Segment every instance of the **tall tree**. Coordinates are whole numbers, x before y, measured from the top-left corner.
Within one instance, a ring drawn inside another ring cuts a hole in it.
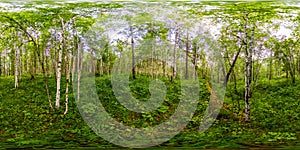
[[[39,17],[43,18],[42,16],[38,16],[36,13],[32,12],[24,12],[21,14],[13,12],[7,14],[1,13],[0,16],[1,17],[5,19],[5,21],[9,22],[11,25],[11,26],[16,28],[23,32],[27,37],[29,41],[33,43],[35,51],[36,56],[37,55],[39,62],[40,63],[42,67],[43,79],[45,86],[46,91],[49,103],[49,105],[52,109],[52,104],[49,90],[48,83],[45,70],[44,62],[40,52],[41,52],[41,46],[39,42],[40,32],[36,30],[35,31],[34,25],[37,24],[35,19]],[[32,25],[26,26],[26,25],[30,23]],[[35,16],[33,19],[32,16]],[[27,20],[27,19],[31,19],[32,20]],[[27,24],[24,23],[26,22]]]
[[[132,25],[130,25],[131,40],[131,45],[132,59],[132,73],[133,79],[136,79],[135,62],[135,55],[134,48],[135,50],[134,45],[135,47],[134,43],[133,30],[133,29]]]

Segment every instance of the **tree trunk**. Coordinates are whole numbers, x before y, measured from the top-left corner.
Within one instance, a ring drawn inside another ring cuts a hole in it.
[[[57,44],[58,43],[54,42],[54,53],[52,61],[54,62],[52,62],[53,66],[53,70],[56,81],[57,79],[57,60],[58,62],[57,57]],[[56,42],[56,39],[55,40]]]
[[[64,22],[62,18],[60,18],[61,20],[61,24],[62,30],[61,34],[62,36],[60,40],[60,46],[58,56],[57,71],[56,70],[57,77],[56,82],[57,86],[56,91],[56,100],[55,107],[58,108],[60,107],[60,93],[61,85],[60,87],[61,80],[61,76],[62,70],[61,72],[62,68],[61,70],[62,62],[62,55],[65,43],[65,39],[64,34],[65,30],[65,26]]]
[[[19,81],[22,80],[23,68],[23,64],[22,60],[23,62],[22,55],[22,54],[24,50],[22,46],[21,51],[20,50],[18,55],[19,69],[18,73],[19,79]]]
[[[25,47],[25,58],[27,59],[24,59],[25,63],[24,61],[25,65],[24,63],[24,68],[26,68],[26,72],[29,73],[30,72],[29,69],[29,64],[28,60],[29,60],[30,56],[27,51]],[[28,55],[28,58],[27,57]]]
[[[164,69],[163,73],[164,71],[164,75],[167,79],[168,77],[167,64],[168,57],[168,53],[169,51],[170,50],[166,49],[166,53],[164,62],[164,66],[163,71]]]
[[[270,58],[269,66],[269,70],[268,77],[269,83],[272,78],[272,69],[273,61],[272,56],[273,58],[273,53],[271,50],[270,56],[269,60]]]
[[[255,77],[253,73],[254,79],[254,84],[256,87],[258,80],[260,71],[261,65],[258,61],[257,63],[256,72],[255,73]]]
[[[41,68],[40,64],[41,62],[39,60],[37,63],[37,74],[40,74],[41,73],[40,69],[41,71],[40,66]],[[42,55],[42,54],[39,56],[37,57],[42,57],[43,60],[44,57]],[[42,62],[43,64],[44,62],[45,61]]]
[[[245,115],[246,113],[245,120],[246,122],[250,122],[250,107],[249,100],[251,97],[251,89],[252,71],[252,51],[254,36],[254,28],[253,26],[252,35],[250,41],[250,46],[248,51],[247,45],[245,45],[245,52],[246,56],[245,69]],[[247,20],[246,19],[245,30],[245,36],[247,40],[247,38]],[[247,44],[247,42],[246,40],[246,44]]]
[[[163,66],[162,70],[163,72],[162,77],[166,77],[166,63],[163,59],[162,64],[162,68]]]
[[[176,63],[177,56],[176,52],[176,48],[178,35],[178,30],[176,30],[175,33],[175,41],[174,46],[173,61],[173,66],[171,81],[173,82],[175,80],[176,76],[176,66],[177,68]]]
[[[93,54],[94,50],[92,47],[90,50],[91,64],[91,71],[92,75],[95,75],[95,69],[94,56],[94,52]]]
[[[15,87],[17,90],[18,86],[18,74],[19,74],[18,70],[19,60],[19,54],[18,56],[19,51],[18,46],[17,48],[16,44],[14,44],[15,58],[15,66],[14,64],[15,68]]]
[[[133,30],[132,25],[130,26],[131,38],[131,43],[132,57],[132,73],[133,79],[136,79],[135,64],[135,58],[134,45]]]
[[[196,42],[193,42],[193,58],[192,62],[194,65],[194,71],[193,76],[195,80],[197,77],[197,47],[198,49],[197,44]]]
[[[68,52],[66,52],[66,69],[65,67],[66,71],[66,91],[65,95],[66,93],[65,106],[65,110],[64,114],[67,114],[68,110],[68,103],[69,93],[69,89],[70,73],[70,64],[69,60],[70,62],[69,56],[70,58],[70,53]]]
[[[107,66],[108,64],[107,68],[107,72],[109,76],[111,72],[111,67],[110,69],[111,65],[110,62],[111,64],[110,60],[110,56],[111,57],[109,53],[109,49],[108,48],[107,58],[108,56],[108,61]]]
[[[13,45],[10,56],[11,56],[10,60],[11,58],[10,69],[10,75],[14,76],[15,74],[15,65],[16,67],[15,63],[16,65],[15,59],[16,61],[15,55],[16,57],[16,46],[17,48],[16,44],[16,40],[13,44]]]
[[[37,47],[36,49],[37,51],[39,62],[41,62],[43,77],[44,83],[46,88],[47,98],[48,96],[48,101],[51,109],[52,108],[53,108],[50,95],[49,91],[47,78],[44,66],[43,59],[39,57],[41,57],[39,47],[40,46],[36,45]]]
[[[185,62],[186,60],[185,65],[185,79],[188,79],[189,78],[188,69],[188,59],[189,45],[189,40],[188,42],[189,38],[189,35],[187,30],[187,34],[186,47],[186,53],[185,60],[186,58]]]
[[[4,52],[3,63],[3,73],[5,77],[7,74],[6,64],[6,60],[7,56],[6,51]]]
[[[233,70],[237,60],[241,51],[242,47],[241,45],[236,55],[235,56],[232,64],[230,64],[230,68],[227,74],[226,75],[225,81],[224,84],[226,86],[228,82],[230,76]],[[228,61],[230,61],[229,58]]]
[[[81,53],[81,46],[83,45],[79,44],[77,45],[80,45],[77,50],[77,100],[80,100],[80,85],[81,73],[83,65],[83,61],[82,63],[83,57]]]
[[[75,62],[76,62],[76,57],[74,57],[74,53],[73,54],[71,60],[73,61],[71,63],[72,63],[72,73],[71,74],[72,74],[72,79],[71,80],[72,80],[72,82],[74,81],[74,73],[75,73],[75,69],[76,69],[76,63]],[[73,51],[74,52],[74,51]]]
[[[77,51],[78,53],[79,49],[79,45],[78,36],[77,32],[78,33],[76,29],[76,22],[74,22],[74,27],[75,25],[74,32],[75,36],[74,41],[74,45],[75,45],[73,50],[72,53],[73,54],[72,57],[73,57],[72,62],[72,81],[73,83],[74,79],[75,76],[74,76],[76,68],[76,62],[78,58],[79,60],[79,57],[75,57]]]
[[[159,75],[158,76],[159,72],[159,66],[160,62],[158,58],[158,54],[159,55],[157,51],[156,50],[156,46],[155,48],[156,44],[155,42],[154,49],[155,56],[156,64],[156,79],[157,79]]]
[[[295,68],[293,62],[294,64],[294,61],[293,56],[290,56],[288,62],[290,70],[290,72],[289,70],[292,79],[292,83],[295,83]]]
[[[44,56],[45,58],[45,62],[44,60],[45,65],[46,69],[45,67],[46,75],[47,76],[48,76],[49,66],[48,60],[48,56]]]
[[[104,66],[103,65],[103,61],[101,57],[100,62],[100,75],[101,75],[105,74],[103,73],[104,71],[103,70]]]
[[[237,89],[237,80],[235,71],[234,70],[232,71],[234,83],[234,91],[237,96],[241,97]],[[238,104],[238,111],[240,111],[241,110],[240,105],[240,99],[237,100]]]

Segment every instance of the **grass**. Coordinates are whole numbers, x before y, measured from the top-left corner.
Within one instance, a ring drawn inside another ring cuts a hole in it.
[[[187,127],[172,139],[154,148],[186,147],[193,148],[221,148],[272,147],[290,147],[299,146],[300,136],[299,82],[294,85],[286,84],[286,80],[274,80],[269,83],[266,81],[260,81],[256,88],[251,101],[252,123],[244,123],[242,113],[236,109],[237,101],[240,100],[241,108],[243,108],[243,103],[242,98],[236,95],[233,91],[231,83],[228,86],[225,101],[225,108],[221,110],[217,120],[214,123],[206,132],[202,133],[197,132],[209,99],[209,94],[205,87],[205,80],[200,80],[200,98],[201,100],[193,117]],[[78,148],[82,147],[111,148],[121,148],[106,141],[95,134],[84,121],[79,112],[72,93],[70,94],[69,113],[63,116],[64,106],[64,94],[62,94],[61,103],[61,109],[54,111],[50,109],[45,92],[43,81],[41,77],[31,81],[29,77],[23,77],[19,84],[19,89],[14,89],[14,82],[13,77],[0,78],[0,148],[24,148],[28,147],[43,148]],[[122,123],[134,127],[147,127],[159,124],[172,115],[179,102],[180,94],[180,81],[171,84],[167,79],[162,79],[166,84],[168,90],[165,102],[157,110],[150,113],[143,114],[131,112],[118,103],[111,88],[110,77],[96,77],[97,92],[101,102],[109,114]],[[150,97],[150,93],[148,90],[148,84],[152,80],[145,77],[140,77],[135,81],[131,81],[130,86],[132,92],[135,97],[140,100],[144,100]],[[52,101],[54,101],[56,88],[55,79],[49,78],[49,85]],[[243,85],[238,83],[238,92],[243,93]],[[64,88],[65,84],[62,84],[62,89],[61,93],[64,93]],[[234,107],[232,104],[232,98],[235,103]]]

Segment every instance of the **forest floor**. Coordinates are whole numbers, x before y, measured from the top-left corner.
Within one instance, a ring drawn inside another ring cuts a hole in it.
[[[242,97],[235,94],[232,84],[228,84],[224,105],[217,119],[208,130],[203,133],[199,133],[198,131],[203,114],[206,109],[210,95],[206,88],[200,88],[200,98],[205,100],[200,102],[192,119],[183,131],[170,140],[154,148],[209,148],[214,149],[227,148],[231,149],[236,148],[279,148],[283,147],[287,149],[291,148],[300,147],[300,108],[299,110],[300,87],[299,80],[295,85],[287,84],[286,79],[277,79],[270,82],[266,81],[261,81],[255,86],[251,103],[251,122],[246,124],[243,120],[243,114],[241,113],[244,105]],[[14,77],[7,77],[5,78],[0,78],[0,148],[85,148],[121,148],[106,141],[94,133],[84,121],[79,112],[72,92],[70,95],[69,110],[68,114],[63,115],[64,109],[64,94],[62,94],[61,101],[61,108],[54,111],[50,109],[44,87],[42,76],[30,81],[30,77],[22,77],[18,89],[14,89]],[[170,116],[176,107],[179,101],[180,86],[179,82],[171,83],[165,79],[168,92],[166,97],[167,101],[162,104],[168,106],[154,112],[147,116],[143,116],[124,109],[118,104],[111,88],[110,77],[96,77],[96,83],[97,91],[101,102],[111,116],[120,121],[124,124],[135,127],[141,127],[154,125],[160,123]],[[149,98],[150,94],[147,86],[151,79],[144,77],[138,77],[138,79],[130,83],[133,94],[137,99],[142,99]],[[54,102],[56,87],[55,78],[48,78],[52,101]],[[243,85],[241,81],[236,88],[239,93],[243,93]],[[205,80],[200,80],[199,87],[205,87]],[[62,89],[61,93],[64,93],[65,84],[62,84]],[[238,100],[240,100],[240,110],[238,110]]]

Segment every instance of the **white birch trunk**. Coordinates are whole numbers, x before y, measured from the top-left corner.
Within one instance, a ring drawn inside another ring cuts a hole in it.
[[[69,89],[70,73],[70,68],[71,66],[69,60],[70,62],[70,54],[71,53],[67,52],[66,57],[66,91],[65,95],[66,93],[65,106],[65,110],[64,114],[67,114],[68,110],[68,103]]]

